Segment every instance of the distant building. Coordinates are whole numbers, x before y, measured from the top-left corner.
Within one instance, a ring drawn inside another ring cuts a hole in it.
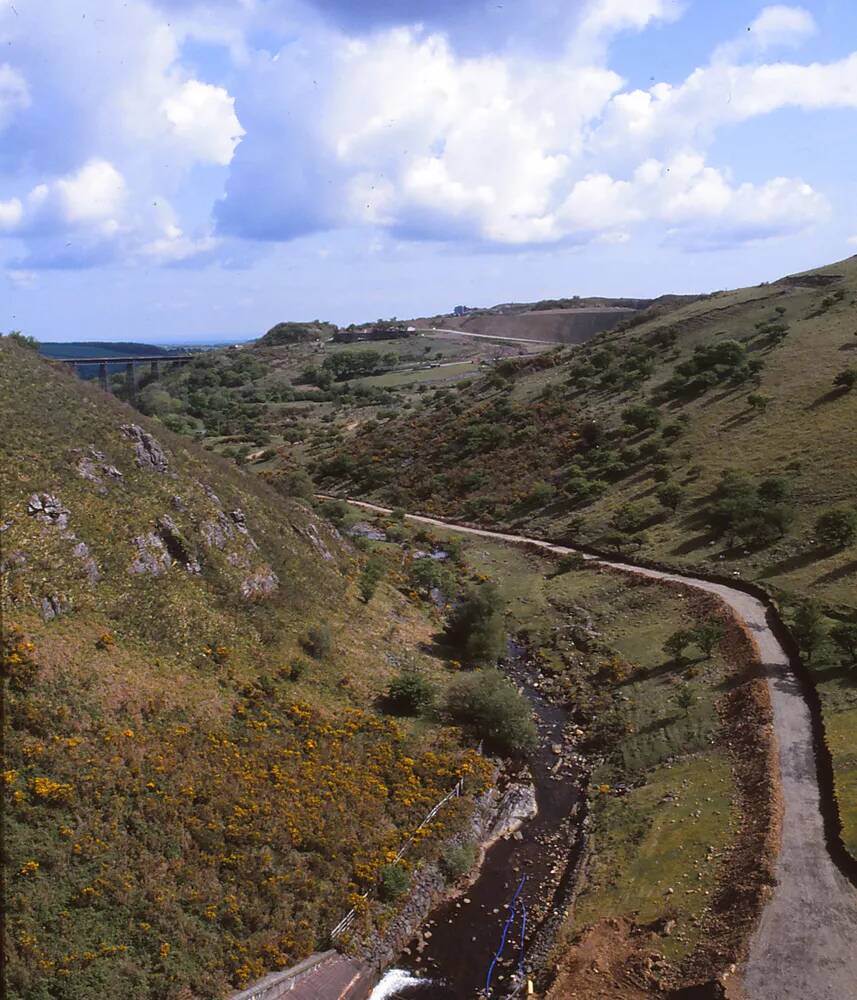
[[[462,305],[458,305],[454,307],[453,312],[454,316],[458,317],[466,315],[469,313],[474,311],[473,307],[469,307]]]

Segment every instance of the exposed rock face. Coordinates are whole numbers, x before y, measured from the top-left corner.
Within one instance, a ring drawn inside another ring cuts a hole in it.
[[[91,445],[85,454],[80,457],[76,466],[77,471],[81,478],[99,485],[103,483],[103,476],[118,482],[124,478],[120,470],[106,461],[106,456]]]
[[[162,539],[155,531],[135,537],[133,541],[136,549],[136,555],[129,568],[129,572],[133,574],[148,574],[158,577],[167,571],[172,564],[172,560]]]
[[[64,613],[68,610],[68,606],[58,595],[52,594],[42,598],[41,603],[41,611],[44,621],[48,622]]]
[[[193,574],[201,573],[201,565],[191,549],[190,545],[171,517],[167,515],[163,515],[158,519],[157,524],[158,533],[172,559],[184,566],[187,571]]]
[[[531,784],[512,784],[507,789],[500,803],[496,817],[490,831],[488,840],[490,844],[500,838],[506,838],[516,833],[525,822],[535,817],[538,812],[535,787]]]
[[[218,511],[215,518],[204,521],[200,526],[200,531],[205,542],[208,547],[213,547],[223,550],[228,542],[234,535],[234,529],[232,523],[222,511]]]
[[[88,547],[85,542],[79,541],[75,546],[72,553],[82,562],[85,574],[90,585],[97,583],[100,578],[100,572],[97,564],[92,556]]]
[[[29,515],[46,524],[63,529],[67,527],[70,512],[55,495],[44,493],[32,494],[28,501],[27,510]]]
[[[169,464],[166,454],[158,441],[150,434],[134,423],[120,426],[124,435],[134,442],[137,465],[142,468],[161,473],[166,473]]]
[[[277,590],[279,586],[278,576],[269,568],[260,568],[241,582],[241,592],[244,597],[250,600],[262,600]]]
[[[334,557],[323,541],[317,527],[314,523],[310,522],[301,532],[305,535],[316,550],[325,561],[332,561]]]

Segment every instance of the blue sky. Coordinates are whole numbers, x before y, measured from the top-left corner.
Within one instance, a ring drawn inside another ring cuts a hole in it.
[[[19,328],[42,339],[208,340],[256,336],[279,320],[320,318],[343,322],[448,311],[452,306],[578,294],[651,295],[751,284],[857,253],[857,6],[850,0],[820,0],[802,5],[695,0],[122,0],[0,0],[0,329]]]

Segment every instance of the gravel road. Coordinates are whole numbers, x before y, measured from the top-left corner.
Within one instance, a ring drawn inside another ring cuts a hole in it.
[[[777,865],[778,883],[752,939],[743,984],[748,1000],[857,1000],[857,889],[834,865],[826,846],[813,746],[810,713],[782,646],[767,624],[765,607],[760,600],[729,586],[588,556],[592,560],[631,573],[680,583],[716,594],[743,620],[754,637],[768,675],[780,763],[783,803],[782,840]],[[421,515],[407,515],[409,520],[467,534],[542,548],[563,555],[576,550],[526,537],[461,526]],[[389,509],[358,501],[348,502],[379,513],[390,513]]]

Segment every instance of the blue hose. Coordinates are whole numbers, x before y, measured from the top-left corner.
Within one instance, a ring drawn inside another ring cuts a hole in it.
[[[513,923],[517,912],[517,901],[526,880],[526,875],[523,875],[513,896],[510,905],[510,911],[504,926],[499,947],[492,960],[487,973],[485,989],[486,994],[490,993],[492,977],[497,963],[501,956],[504,949],[509,930]],[[526,922],[526,910],[524,906],[524,922]]]

